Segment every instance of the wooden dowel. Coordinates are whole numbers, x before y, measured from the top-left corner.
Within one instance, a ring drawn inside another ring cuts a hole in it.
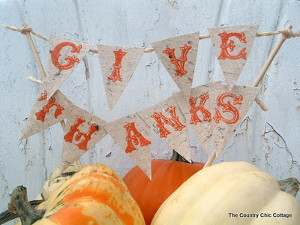
[[[46,79],[46,74],[44,68],[42,64],[39,56],[33,41],[31,35],[29,31],[25,33],[26,36],[32,51],[34,55],[35,60],[38,66],[39,70],[42,75],[43,79]],[[79,158],[76,162],[77,166],[81,169],[83,168],[83,164],[81,162]],[[64,132],[65,132],[66,129],[64,128],[66,127],[65,122],[63,119],[62,121],[60,121],[61,126]],[[31,80],[33,81],[41,84],[44,82],[35,79],[36,78],[32,78],[35,80]],[[25,27],[28,25],[24,24],[22,25]],[[40,82],[37,82],[38,81]]]
[[[37,83],[42,85],[44,83],[42,81],[30,76],[30,77],[27,78],[27,80]]]
[[[214,150],[214,151],[210,157],[208,159],[203,168],[205,168],[209,166],[211,166],[212,163],[216,157],[216,150]]]
[[[264,76],[278,52],[281,47],[285,41],[288,37],[283,33],[281,36],[274,49],[271,53],[263,67],[260,72],[258,76],[252,86],[253,87],[258,87],[258,86],[260,82]],[[255,100],[257,104],[261,107],[262,110],[267,111],[267,107],[262,103],[262,101],[257,98]],[[292,27],[291,25],[288,25],[287,30],[291,31]]]
[[[284,34],[286,33],[282,33],[282,34],[274,49],[271,53],[263,67],[254,83],[253,83],[252,87],[257,87],[260,82],[268,69],[270,66],[273,60],[284,42],[288,37]],[[210,166],[216,157],[216,149],[215,149],[211,156],[208,159],[203,168]],[[291,31],[292,27],[290,24],[286,29],[288,30],[286,31]],[[261,103],[261,101],[260,100],[256,98],[255,101]]]
[[[260,107],[263,111],[267,111],[268,109],[266,105],[259,99],[258,99],[256,96],[255,101]]]
[[[267,60],[259,74],[257,78],[253,84],[252,86],[255,87],[257,87],[271,64],[278,52],[282,45],[285,41],[287,38],[287,36],[283,34],[282,34],[274,49]],[[292,28],[292,26],[290,25],[286,28],[289,30],[293,29]]]
[[[32,51],[34,55],[34,57],[40,72],[44,80],[45,78],[46,80],[46,74],[40,59],[37,51],[31,36],[30,32],[26,32],[26,36]],[[23,24],[24,27],[28,25],[24,24]]]

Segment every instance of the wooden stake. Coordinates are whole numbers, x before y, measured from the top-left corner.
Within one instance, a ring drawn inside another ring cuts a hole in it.
[[[252,86],[253,87],[257,87],[268,69],[270,66],[275,57],[285,40],[289,38],[285,33],[282,33],[282,34],[274,49],[271,53],[267,60],[258,76]],[[210,166],[216,157],[216,149],[215,149],[211,156],[208,159],[203,168]],[[286,29],[287,32],[292,33],[291,31],[292,27],[293,26],[289,25],[288,26]],[[261,103],[261,101],[260,100],[256,98],[255,101]],[[259,105],[262,107],[260,104]]]
[[[30,76],[30,77],[27,78],[27,80],[37,83],[42,85],[44,83],[40,80],[38,80],[35,78]]]
[[[283,33],[280,38],[275,47],[275,48],[270,55],[262,69],[257,78],[252,86],[255,87],[257,87],[260,82],[268,69],[270,66],[272,62],[282,45],[288,37]],[[287,28],[287,30],[291,30],[292,28],[292,26],[290,24]]]
[[[46,80],[46,74],[40,59],[37,51],[31,36],[30,32],[26,32],[25,34],[26,36],[32,51],[34,55],[35,60],[42,76],[44,80],[45,78]],[[23,24],[24,27],[28,25],[24,24]]]
[[[212,163],[216,157],[216,150],[214,150],[214,151],[210,157],[208,159],[203,168],[203,169],[209,166],[211,166]]]
[[[25,32],[25,34],[26,36],[32,51],[34,55],[34,57],[40,72],[42,75],[43,79],[46,79],[46,74],[37,51],[30,33],[30,29],[27,24],[23,24],[23,30],[29,30]],[[81,169],[84,167],[79,158],[76,162],[77,166]],[[66,126],[64,120],[60,121],[61,126],[64,132],[65,132],[65,128]]]
[[[267,111],[268,109],[266,105],[259,99],[256,97],[255,100],[256,102],[260,107],[263,111]]]

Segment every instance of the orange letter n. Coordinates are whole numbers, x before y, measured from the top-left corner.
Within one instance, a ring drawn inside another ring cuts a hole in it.
[[[173,106],[169,106],[166,111],[171,115],[171,118],[168,118],[164,116],[161,112],[159,113],[155,112],[150,116],[156,121],[157,125],[156,125],[160,130],[160,137],[162,138],[166,138],[171,132],[165,128],[165,124],[167,124],[173,127],[175,131],[179,131],[183,129],[186,126],[179,121],[179,117],[177,116],[175,110],[177,109]]]

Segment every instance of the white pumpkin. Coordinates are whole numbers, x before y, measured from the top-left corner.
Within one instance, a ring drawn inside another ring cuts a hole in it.
[[[281,191],[277,181],[271,176],[250,163],[244,162],[224,162],[206,168],[196,173],[183,184],[167,199],[156,213],[151,225],[251,225],[300,225],[300,205],[296,198],[290,194]]]

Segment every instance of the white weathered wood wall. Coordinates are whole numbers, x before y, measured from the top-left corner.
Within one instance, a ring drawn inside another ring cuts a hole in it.
[[[28,23],[35,31],[49,37],[51,34],[98,44],[151,47],[150,43],[167,38],[199,31],[203,34],[207,34],[207,27],[255,24],[260,24],[258,32],[275,31],[290,24],[295,26],[294,31],[300,26],[300,1],[292,0],[176,0],[80,0],[67,1],[55,0],[50,1],[34,0],[0,0],[0,23],[21,27],[24,22]],[[20,33],[0,28],[0,97],[1,101],[0,134],[0,211],[5,210],[12,190],[18,185],[22,184],[28,188],[30,200],[40,193],[43,184],[53,169],[59,165],[62,146],[63,131],[58,124],[21,142],[17,141],[39,90],[39,85],[26,80],[27,76],[41,77],[25,36]],[[300,65],[299,60],[300,38],[286,41],[274,61],[261,83],[259,96],[270,109],[264,113],[255,103],[221,156],[214,162],[242,160],[252,162],[278,179],[294,176],[300,179],[300,103]],[[158,59],[154,52],[144,55],[128,86],[114,109],[109,112],[105,93],[97,54],[87,54],[90,79],[86,80],[85,65],[81,63],[60,89],[66,96],[79,106],[109,122],[153,105],[169,97],[178,89]],[[107,136],[81,159],[87,164],[98,162],[108,164],[122,176],[135,164],[131,161],[109,135]],[[256,38],[251,54],[238,82],[241,85],[252,85],[269,54],[280,36],[276,36]],[[213,80],[224,80],[220,67],[213,53],[210,39],[200,41],[193,88]],[[169,158],[171,149],[153,133],[153,158]],[[207,156],[203,152],[198,142],[191,132],[191,149],[194,161],[206,162]],[[41,39],[33,37],[46,71],[48,59],[47,51],[48,43]]]

